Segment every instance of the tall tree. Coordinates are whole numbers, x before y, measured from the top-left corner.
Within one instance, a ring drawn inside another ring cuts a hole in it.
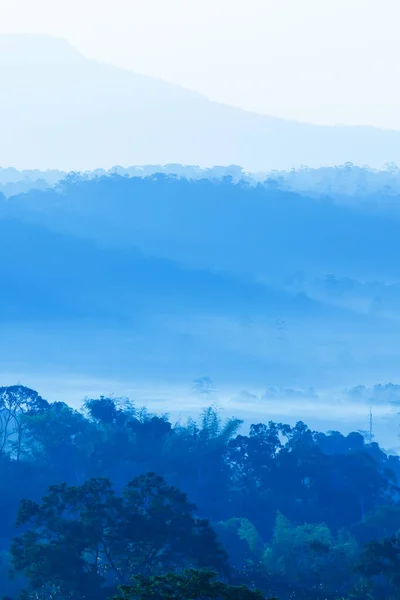
[[[77,598],[100,598],[118,584],[128,583],[135,574],[150,576],[173,569],[196,566],[214,568],[223,572],[226,568],[226,557],[207,521],[195,517],[195,508],[181,491],[167,485],[162,478],[150,473],[134,480],[127,485],[119,497],[108,479],[92,479],[79,486],[60,485],[51,487],[41,504],[26,500],[21,503],[17,524],[26,530],[14,540],[11,549],[15,570],[23,573],[28,580],[30,589],[35,591],[54,590],[63,598],[75,594]]]
[[[7,452],[18,461],[20,460],[23,446],[23,439],[26,428],[25,417],[28,415],[36,414],[48,408],[49,404],[39,396],[37,392],[27,387],[20,385],[0,387],[0,451]]]

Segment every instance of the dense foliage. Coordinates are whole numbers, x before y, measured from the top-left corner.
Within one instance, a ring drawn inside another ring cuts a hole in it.
[[[232,586],[219,581],[215,581],[215,575],[211,572],[205,570],[197,571],[192,569],[181,574],[169,574],[162,576],[147,578],[140,576],[135,576],[133,585],[119,587],[122,594],[122,600],[162,600],[166,599],[173,600],[263,600],[264,597],[259,590],[251,590],[243,586]],[[115,600],[121,597],[116,595]]]
[[[400,169],[395,163],[387,163],[381,170],[347,163],[343,165],[316,168],[302,167],[298,169],[252,173],[245,172],[241,167],[236,165],[201,168],[199,166],[175,164],[134,166],[126,168],[118,165],[107,170],[101,169],[86,172],[81,175],[87,179],[115,174],[126,177],[148,177],[157,174],[171,175],[190,180],[208,179],[214,181],[229,177],[235,182],[244,181],[252,185],[262,182],[267,186],[298,192],[314,197],[328,196],[333,199],[366,205],[382,208],[386,208],[389,201],[392,208],[396,208],[396,202],[400,184]],[[35,189],[43,190],[56,185],[69,174],[65,171],[53,170],[27,170],[19,171],[14,168],[0,168],[0,191],[6,198]]]
[[[294,428],[280,423],[254,424],[246,434],[237,418],[222,423],[215,408],[205,409],[199,421],[172,424],[166,416],[152,415],[127,400],[102,397],[86,400],[80,412],[60,402],[49,403],[32,390],[22,386],[0,388],[1,494],[1,549],[0,578],[2,592],[11,595],[24,588],[27,599],[98,600],[121,594],[123,598],[183,598],[267,598],[321,600],[354,600],[363,598],[393,600],[400,596],[399,559],[400,504],[399,497],[400,458],[386,455],[375,442],[366,444],[361,434],[316,433],[300,422]]]

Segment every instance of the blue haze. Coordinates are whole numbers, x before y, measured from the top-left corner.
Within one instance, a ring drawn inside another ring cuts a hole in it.
[[[66,400],[77,401],[74,381],[124,394],[131,390],[145,399],[175,395],[177,412],[192,403],[220,402],[229,410],[283,415],[286,420],[301,418],[325,428],[363,428],[371,403],[378,419],[377,429],[386,444],[396,445],[400,350],[400,253],[399,170],[392,164],[380,171],[385,162],[399,161],[400,133],[366,128],[332,128],[292,123],[215,104],[202,96],[165,83],[87,60],[63,41],[37,36],[0,37],[0,76],[7,92],[0,97],[0,273],[1,377],[12,384],[17,376],[55,398],[52,380],[63,377]],[[192,395],[192,381],[205,375],[217,383],[217,391],[208,396]],[[286,169],[306,163],[310,168]]]
[[[201,95],[170,84],[85,58],[65,41],[48,36],[28,35],[0,36],[0,77],[3,92],[0,96],[0,165],[11,167],[72,170],[108,168],[116,164],[154,164],[177,163],[205,166],[237,164],[243,166],[246,170],[259,171],[297,167],[303,164],[312,167],[341,164],[351,161],[357,164],[381,168],[386,162],[400,162],[400,132],[364,127],[331,127],[303,124],[251,113],[214,102]]]

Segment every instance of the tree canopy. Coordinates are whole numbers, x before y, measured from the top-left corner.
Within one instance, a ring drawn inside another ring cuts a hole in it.
[[[0,431],[3,447],[0,453],[0,574],[1,590],[14,597],[23,588],[28,600],[105,600],[119,594],[124,598],[216,598],[300,600],[390,600],[398,598],[398,536],[400,529],[399,479],[400,459],[384,452],[374,440],[367,443],[361,434],[318,433],[300,422],[293,426],[273,422],[253,424],[246,433],[239,419],[222,420],[216,407],[206,408],[198,420],[173,423],[164,415],[154,415],[127,399],[109,398],[87,399],[80,410],[42,399],[37,392],[21,385],[1,389]]]

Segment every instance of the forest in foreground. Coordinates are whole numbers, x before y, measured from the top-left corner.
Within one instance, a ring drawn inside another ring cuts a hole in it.
[[[367,442],[360,433],[314,432],[301,421],[293,427],[278,422],[254,423],[247,432],[238,418],[222,421],[216,408],[205,408],[197,421],[171,422],[167,415],[154,415],[127,399],[103,397],[85,400],[79,411],[61,402],[48,402],[32,389],[18,385],[0,388],[0,501],[2,518],[0,522],[0,588],[3,598],[38,600],[105,600],[109,598],[148,600],[264,599],[293,600],[397,600],[400,596],[400,457],[387,455],[376,442]]]

